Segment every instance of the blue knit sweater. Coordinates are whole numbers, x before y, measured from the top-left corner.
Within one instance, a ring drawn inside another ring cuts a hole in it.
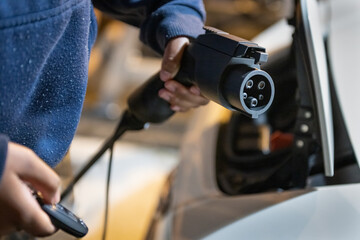
[[[0,157],[0,179],[4,168],[8,141],[19,143],[32,149],[46,162],[53,167],[63,158],[72,140],[79,121],[86,90],[88,62],[91,47],[96,37],[96,21],[91,0],[1,0],[0,5]],[[168,40],[177,36],[195,37],[201,32],[205,15],[201,0],[93,0],[94,6],[120,20],[141,28],[140,39],[158,52],[162,52]]]

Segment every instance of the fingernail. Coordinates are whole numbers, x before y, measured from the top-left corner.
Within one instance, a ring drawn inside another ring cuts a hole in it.
[[[170,99],[170,96],[167,92],[163,91],[159,91],[159,97],[167,101],[171,100]]]
[[[166,82],[168,83],[165,83],[165,88],[170,91],[173,92],[175,92],[176,88],[176,86],[170,82]]]
[[[55,197],[52,203],[55,204],[59,202],[60,202],[60,195],[59,195],[55,196]]]
[[[180,107],[178,106],[171,106],[171,109],[174,111],[180,111]]]
[[[190,88],[190,92],[196,95],[200,95],[200,91],[197,87],[193,86]]]
[[[60,188],[58,188],[53,198],[52,200],[51,198],[51,203],[54,204],[55,204],[59,202],[60,202],[61,199]]]
[[[168,72],[164,70],[163,70],[161,71],[160,72],[160,79],[164,81],[166,81],[170,79],[171,79],[172,76],[171,73]]]

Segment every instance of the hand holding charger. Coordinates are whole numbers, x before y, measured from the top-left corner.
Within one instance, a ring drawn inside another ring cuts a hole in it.
[[[256,118],[261,114],[267,111],[271,105],[274,99],[275,89],[273,81],[269,74],[260,69],[260,64],[266,62],[268,57],[265,48],[261,47],[257,44],[222,31],[212,27],[204,27],[205,33],[200,35],[195,39],[190,42],[183,55],[179,72],[174,79],[186,86],[197,85],[204,96],[228,109],[240,112],[252,118]],[[157,73],[131,94],[128,100],[128,110],[135,118],[144,123],[159,123],[165,121],[174,113],[171,109],[168,102],[158,97],[158,91],[164,87],[164,83]]]

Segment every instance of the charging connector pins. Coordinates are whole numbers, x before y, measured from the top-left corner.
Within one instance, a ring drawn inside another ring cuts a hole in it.
[[[258,104],[258,100],[256,98],[252,97],[248,97],[246,100],[246,104],[250,107],[252,107],[252,108],[257,106]]]
[[[252,81],[251,79],[247,81],[246,84],[246,88],[248,89],[252,88],[254,84],[253,79]]]
[[[258,86],[257,86],[259,90],[261,90],[265,88],[266,84],[264,81],[260,81],[258,84]]]

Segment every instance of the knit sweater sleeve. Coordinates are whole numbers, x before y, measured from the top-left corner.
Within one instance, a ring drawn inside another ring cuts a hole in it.
[[[6,135],[0,134],[0,181],[1,181],[5,165],[7,155],[8,143],[9,139]]]
[[[168,41],[174,37],[183,36],[194,38],[203,32],[202,28],[205,20],[205,11],[203,3],[201,0],[93,0],[94,6],[116,18],[132,25],[140,27],[140,39],[159,53],[162,53]]]

